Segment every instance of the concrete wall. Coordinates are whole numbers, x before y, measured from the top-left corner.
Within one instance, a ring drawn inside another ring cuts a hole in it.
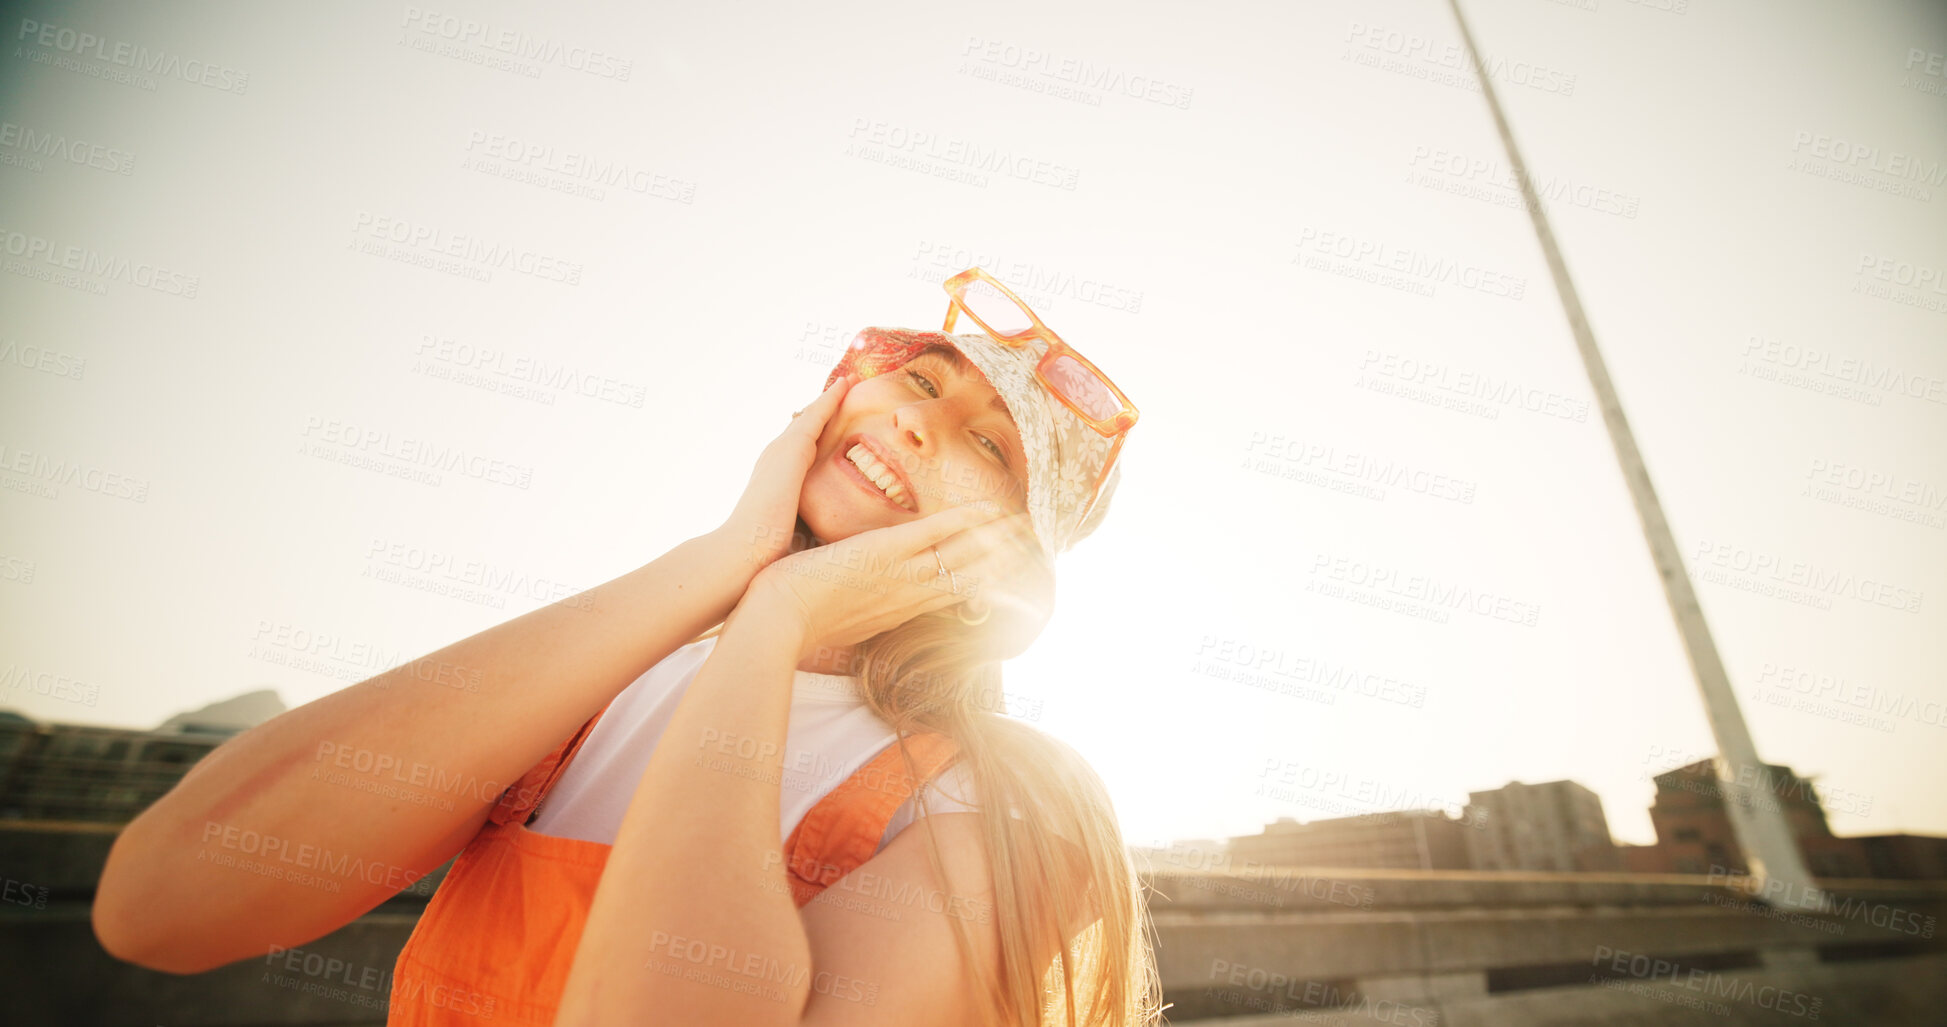
[[[1348,1023],[1379,1022],[1429,1027],[1433,1024],[1579,1022],[1662,1024],[1699,1012],[1712,1024],[1793,1022],[1947,1023],[1947,953],[1938,928],[1947,915],[1947,882],[1830,881],[1835,901],[1819,914],[1794,914],[1752,902],[1729,881],[1697,876],[1391,871],[1272,868],[1250,875],[1160,869],[1151,876],[1160,972],[1175,1020],[1281,1012],[1334,1023],[1329,1006],[1357,1011]],[[1870,1007],[1880,1010],[1866,1021],[1813,1013]]]
[[[1937,928],[1947,913],[1947,882],[1832,882],[1841,903],[1824,915],[1796,916],[1749,905],[1729,882],[1699,877],[1270,868],[1247,875],[1182,870],[1163,865],[1147,875],[1171,1022],[1264,1013],[1237,1022],[1391,1024],[1397,1027],[1556,1024],[1947,1024],[1947,955]],[[0,962],[9,984],[6,1021],[13,1025],[382,1025],[393,963],[425,900],[405,893],[342,929],[289,953],[186,978],[148,971],[113,960],[94,942],[87,905],[113,833],[34,830],[0,827],[0,877],[16,882],[13,901],[0,902]]]

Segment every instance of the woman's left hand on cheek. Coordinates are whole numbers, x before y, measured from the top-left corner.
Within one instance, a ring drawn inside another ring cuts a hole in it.
[[[780,559],[758,575],[749,592],[774,602],[803,625],[806,653],[817,645],[854,645],[921,614],[967,602],[971,611],[989,608],[1002,583],[1015,580],[1039,561],[1040,555],[1027,513],[1004,514],[989,504],[954,507],[907,523],[867,531]],[[942,563],[952,574],[940,573]]]

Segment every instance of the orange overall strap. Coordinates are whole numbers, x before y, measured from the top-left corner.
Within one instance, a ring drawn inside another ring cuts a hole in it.
[[[592,732],[596,724],[614,703],[613,697],[603,708],[585,722],[578,731],[545,756],[504,791],[488,817],[493,824],[506,824],[533,810],[558,780],[579,748]]]
[[[798,907],[803,907],[826,888],[872,858],[893,815],[924,780],[931,780],[960,753],[953,739],[935,732],[922,732],[906,736],[905,746],[911,754],[918,779],[907,773],[898,741],[887,747],[821,799],[795,827],[783,847],[788,876]]]

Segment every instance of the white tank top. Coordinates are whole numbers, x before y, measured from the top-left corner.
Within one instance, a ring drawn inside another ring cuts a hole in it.
[[[547,794],[530,831],[612,845],[652,753],[687,688],[716,644],[716,636],[679,648],[622,690]],[[897,738],[891,726],[867,708],[857,690],[858,677],[795,671],[782,768],[780,844],[817,802]],[[936,777],[926,794],[930,813],[977,810],[973,786],[961,760]],[[915,818],[916,802],[910,797],[894,814],[879,843],[880,850]]]

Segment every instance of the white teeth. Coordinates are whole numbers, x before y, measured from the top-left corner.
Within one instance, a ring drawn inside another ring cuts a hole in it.
[[[905,506],[905,489],[887,467],[876,459],[870,450],[861,444],[855,444],[847,453],[847,457],[871,480],[895,502]]]

